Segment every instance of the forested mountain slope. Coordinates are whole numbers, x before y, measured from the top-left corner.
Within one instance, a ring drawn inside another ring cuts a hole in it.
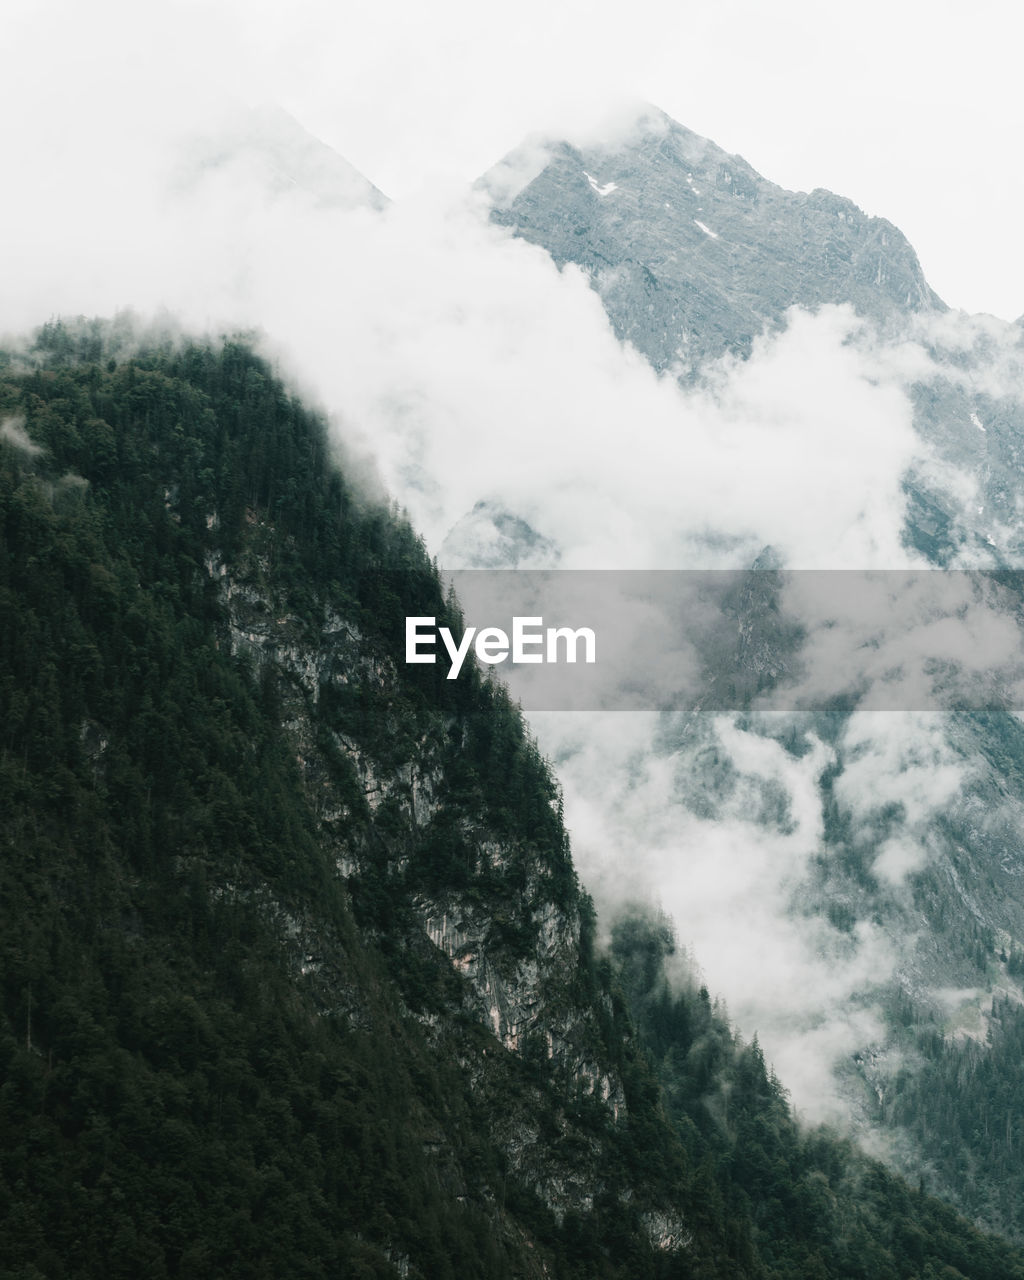
[[[321,419],[297,403],[246,345],[154,340],[136,351],[116,329],[86,324],[46,326],[30,349],[3,359],[0,406],[0,1275],[11,1277],[265,1276],[572,1277],[1024,1276],[1024,1259],[827,1136],[802,1140],[756,1048],[741,1046],[711,1009],[659,987],[657,939],[596,954],[592,906],[575,879],[555,781],[498,684],[401,662],[404,616],[429,613],[457,622],[415,533],[344,480]],[[641,1021],[645,1042],[635,1033],[623,989]],[[655,957],[638,980],[636,952]]]

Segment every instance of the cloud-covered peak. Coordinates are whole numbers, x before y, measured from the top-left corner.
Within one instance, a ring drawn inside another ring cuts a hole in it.
[[[270,194],[277,196],[298,193],[312,198],[318,206],[347,210],[360,207],[382,210],[389,204],[387,197],[341,155],[307,130],[279,105],[269,103],[237,111],[215,125],[190,135],[178,176],[183,185],[191,185],[212,174],[239,171],[259,184]]]
[[[945,308],[927,283],[912,246],[891,222],[868,216],[851,201],[827,191],[791,192],[765,179],[741,157],[733,156],[646,103],[620,118],[596,140],[580,135],[555,141],[532,138],[496,166],[481,181],[494,203],[493,218],[548,251],[560,267],[572,261],[584,270],[601,297],[617,335],[633,344],[659,370],[688,374],[708,358],[731,352],[745,357],[765,326],[777,326],[791,305],[814,310],[825,304],[851,304],[858,314],[872,319]]]

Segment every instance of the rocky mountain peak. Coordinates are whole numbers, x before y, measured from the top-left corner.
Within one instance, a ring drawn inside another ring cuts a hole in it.
[[[852,202],[827,191],[791,192],[766,180],[748,163],[651,108],[611,144],[579,146],[566,141],[525,144],[481,180],[494,199],[493,219],[547,249],[560,266],[572,261],[586,271],[604,303],[616,333],[646,355],[657,370],[689,375],[701,361],[729,352],[746,356],[754,337],[794,305],[814,309],[826,303],[849,303],[861,314],[880,320],[893,313],[945,308],[929,286],[911,245],[893,223],[867,215]]]

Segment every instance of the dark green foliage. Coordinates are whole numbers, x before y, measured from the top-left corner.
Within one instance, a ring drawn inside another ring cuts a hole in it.
[[[880,1110],[885,1121],[911,1132],[927,1162],[929,1186],[950,1196],[961,1209],[994,1230],[998,1230],[1019,1241],[1024,1239],[1024,1136],[1021,1129],[1024,1103],[1024,1009],[1008,998],[994,998],[986,1041],[980,1043],[970,1038],[946,1039],[927,1015],[907,1000],[901,1021],[908,1060],[913,1066],[891,1081]],[[1014,947],[1006,959],[1010,975],[1019,975],[1024,957]]]
[[[0,445],[0,793],[3,799],[0,962],[4,1017],[0,1038],[0,1204],[11,1213],[0,1235],[0,1269],[36,1266],[46,1275],[278,1275],[395,1274],[387,1256],[412,1258],[419,1275],[505,1275],[510,1264],[494,1230],[485,1187],[492,1161],[461,1077],[434,1067],[417,1027],[400,1018],[392,983],[416,987],[417,964],[375,957],[356,932],[342,884],[322,849],[293,744],[281,727],[282,674],[233,650],[204,556],[237,557],[283,592],[299,637],[316,629],[326,603],[355,617],[375,662],[396,661],[406,611],[445,613],[436,578],[409,527],[351,495],[331,461],[323,425],[286,396],[259,360],[241,346],[158,350],[109,367],[87,363],[96,335],[52,326],[41,335],[37,367],[2,384],[3,412],[20,415],[42,455]],[[458,728],[447,754],[460,761],[467,745],[481,777],[449,780],[525,850],[553,840],[553,865],[576,890],[548,775],[508,701],[473,679],[447,689],[416,669],[404,688],[376,691],[358,673],[348,706],[326,706],[320,743],[339,794],[352,800],[354,836],[365,833],[366,806],[330,728],[347,730],[384,769],[409,760],[423,734],[447,718]],[[312,980],[297,985],[281,952],[281,920],[315,911],[318,940],[357,995],[355,1010],[339,1013]],[[485,1161],[480,1192],[460,1204],[424,1155],[425,1135],[440,1126],[463,1133],[463,1162]],[[389,876],[384,858],[355,891],[356,908],[372,917]],[[514,791],[495,793],[496,754],[522,758]],[[427,960],[418,979],[427,992],[443,989],[445,968]],[[387,841],[385,814],[371,836]]]
[[[987,1277],[1024,1275],[1024,1264],[1009,1247],[981,1234],[934,1198],[911,1190],[900,1178],[825,1131],[803,1133],[791,1118],[784,1090],[767,1066],[757,1040],[744,1045],[711,1002],[705,989],[683,983],[670,988],[664,966],[675,946],[667,924],[644,914],[626,915],[613,929],[612,956],[628,1002],[662,1086],[665,1108],[697,1173],[689,1187],[690,1220],[722,1225],[734,1252],[736,1273],[791,1279],[807,1277],[903,1277],[944,1276]]]
[[[356,505],[329,461],[324,430],[240,347],[156,353],[105,369],[81,362],[65,330],[42,335],[43,366],[2,384],[3,412],[20,414],[43,455],[0,445],[0,850],[0,996],[0,1273],[53,1276],[394,1275],[393,1259],[411,1256],[418,1276],[511,1275],[483,1193],[460,1204],[440,1183],[423,1146],[439,1122],[471,1135],[476,1131],[462,1081],[433,1068],[416,1027],[401,1018],[386,966],[358,938],[340,881],[325,858],[291,743],[281,727],[278,677],[232,651],[202,558],[261,544],[310,626],[316,621],[312,581],[324,574],[331,601],[356,600],[373,563],[415,567],[412,592],[433,603],[439,591],[409,528]],[[296,981],[280,943],[282,921],[314,909],[318,939],[358,995],[353,1011],[329,1007],[312,982]],[[370,616],[382,657],[394,641]],[[479,1144],[469,1135],[464,1154],[469,1165]]]

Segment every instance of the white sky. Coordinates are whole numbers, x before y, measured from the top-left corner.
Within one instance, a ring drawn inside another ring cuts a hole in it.
[[[35,165],[46,166],[48,148],[80,130],[82,137],[154,114],[153,136],[174,120],[201,116],[208,95],[225,92],[251,102],[278,101],[396,198],[443,177],[465,181],[478,175],[530,131],[589,121],[626,97],[651,100],[686,125],[743,156],[773,181],[801,190],[824,185],[898,224],[915,244],[932,285],[952,305],[1013,318],[1024,312],[1024,260],[1018,250],[1024,171],[1018,162],[1022,110],[1018,87],[1024,11],[1001,0],[977,0],[971,9],[950,0],[864,0],[844,6],[787,0],[768,6],[751,0],[635,0],[629,5],[600,0],[521,0],[514,6],[483,5],[476,0],[298,0],[286,5],[277,0],[5,0],[2,138],[20,161],[7,172],[8,199],[32,199]]]

